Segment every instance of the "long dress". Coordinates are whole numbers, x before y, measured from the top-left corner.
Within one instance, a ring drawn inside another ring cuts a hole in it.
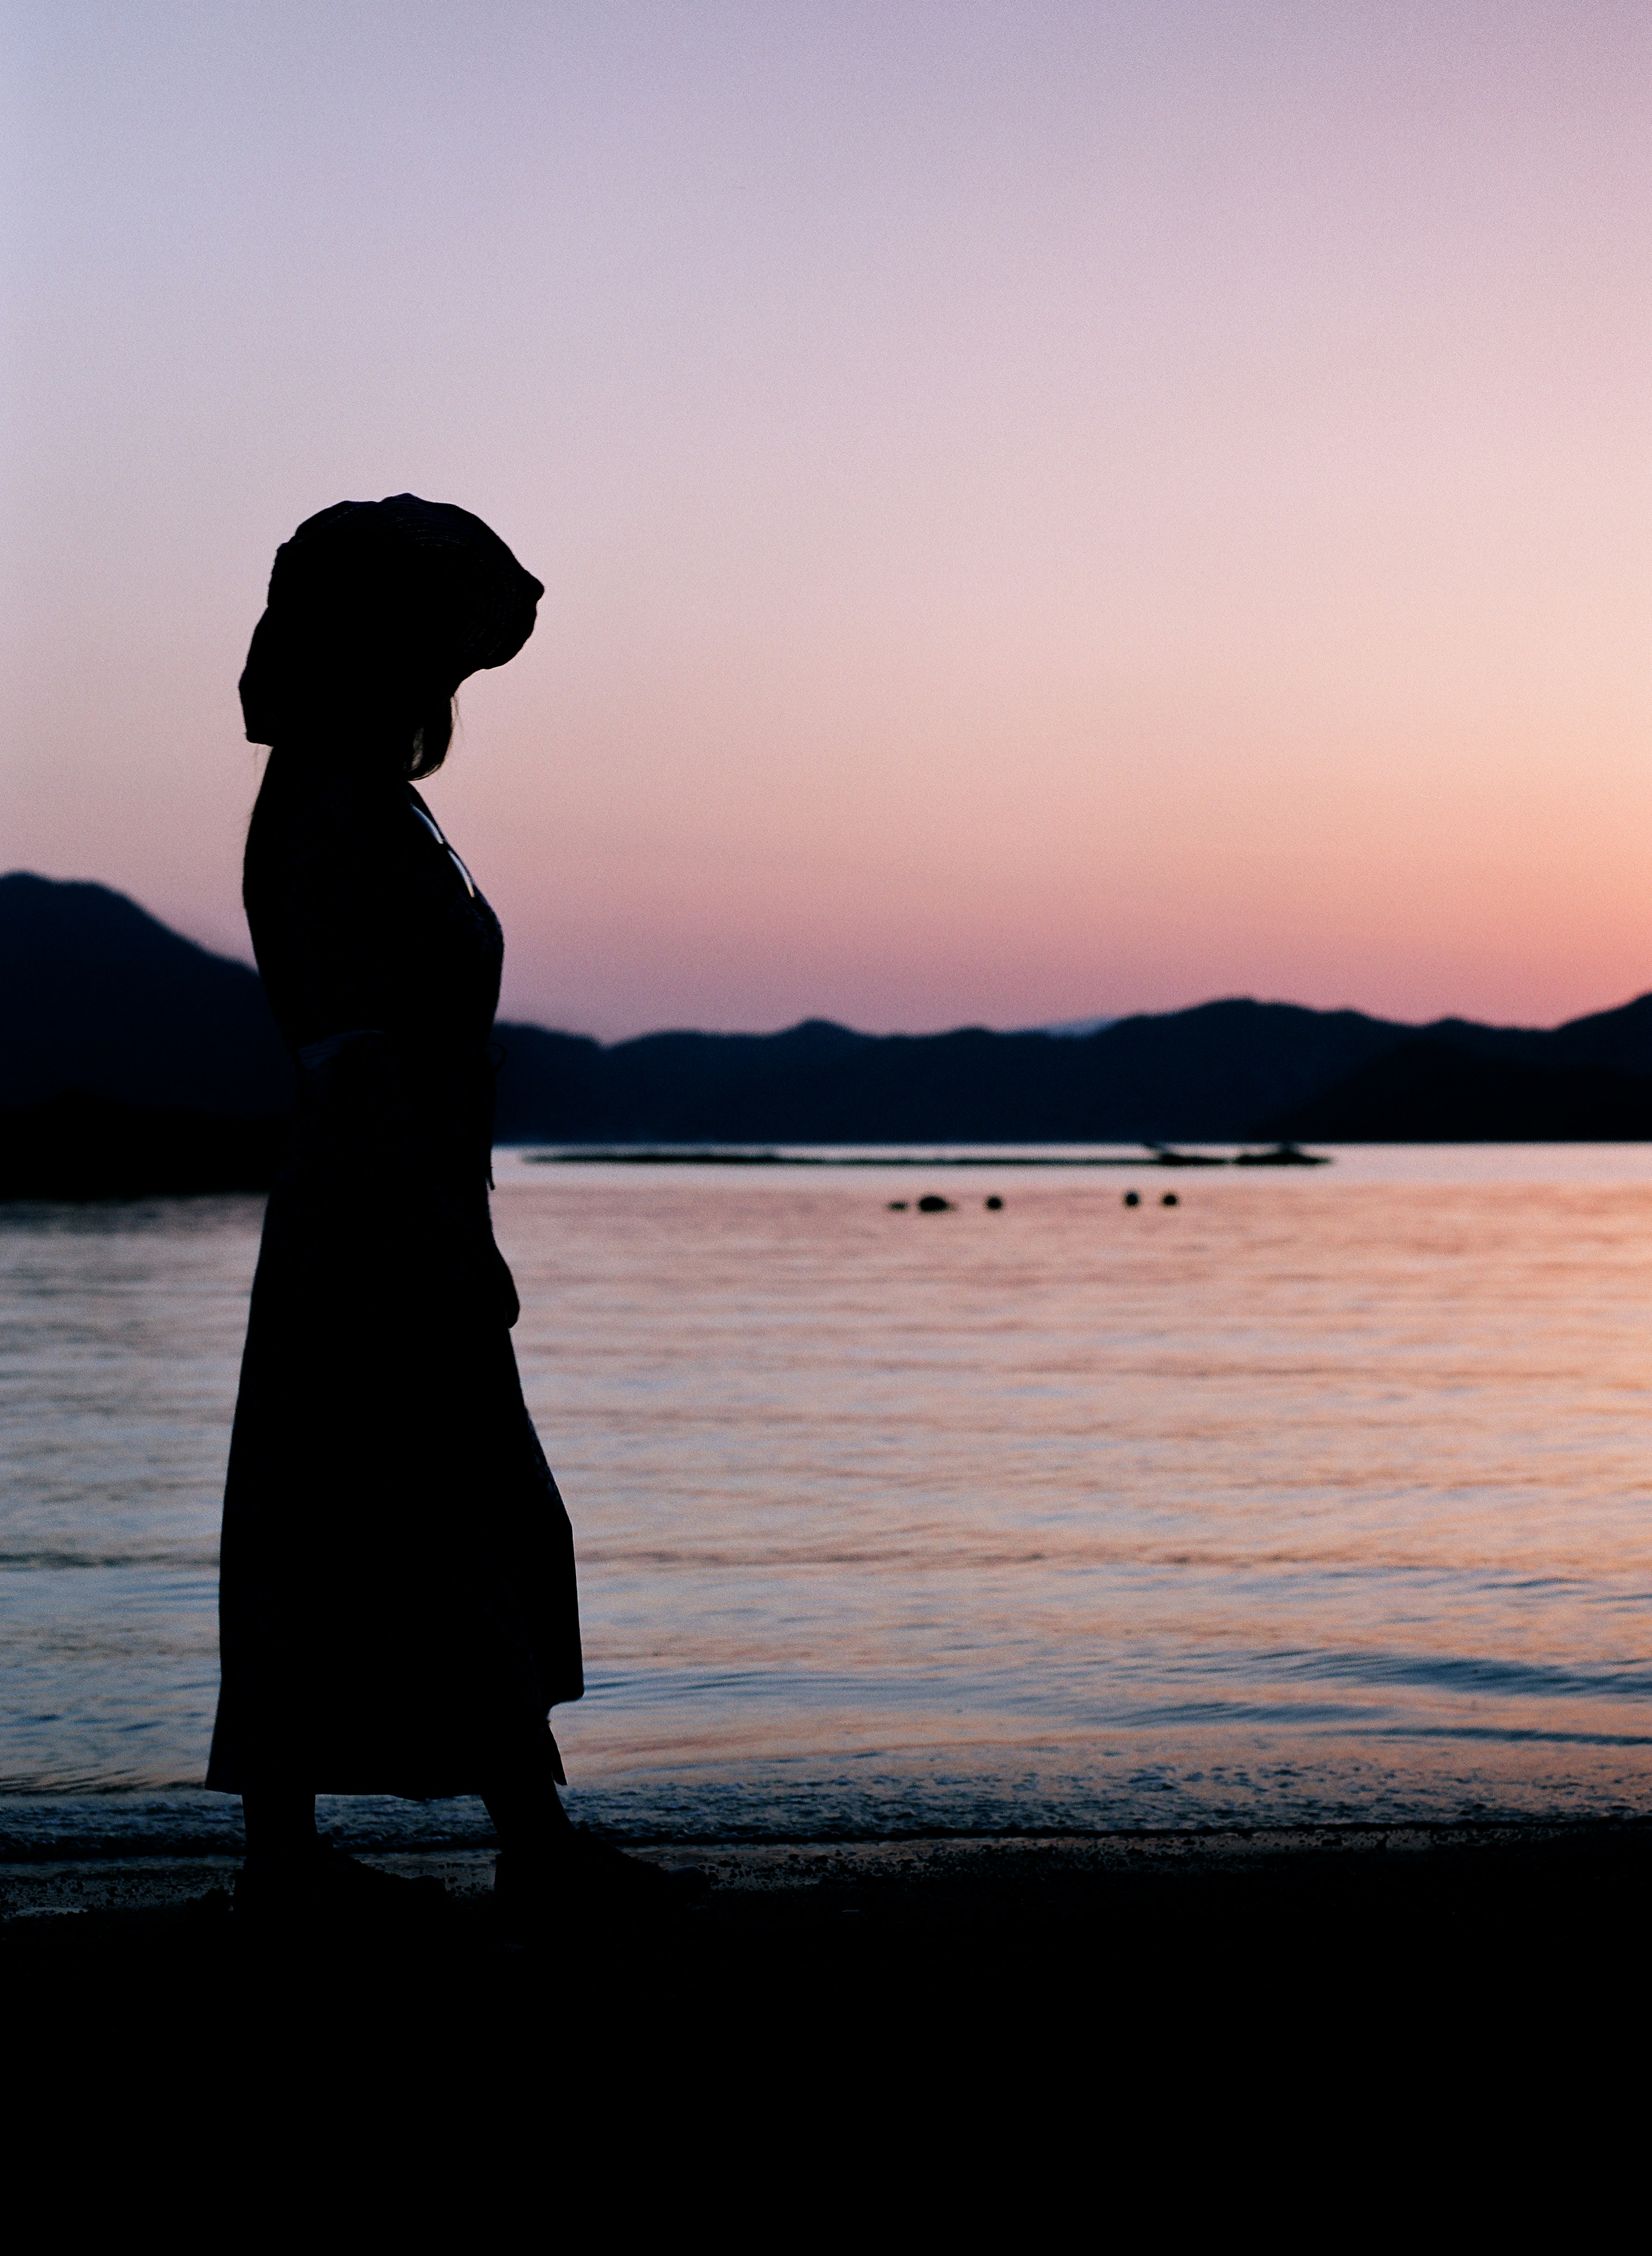
[[[226,1487],[220,1592],[221,1686],[207,1785],[235,1793],[265,1786],[425,1797],[471,1792],[546,1759],[559,1776],[548,1710],[583,1691],[572,1532],[524,1403],[510,1336],[517,1294],[493,1238],[489,1203],[493,1067],[489,1044],[503,953],[499,924],[410,786],[357,776],[297,747],[272,752],[248,839],[244,892],[257,958],[278,1023],[299,1070],[295,1141],[270,1198],[251,1303]]]

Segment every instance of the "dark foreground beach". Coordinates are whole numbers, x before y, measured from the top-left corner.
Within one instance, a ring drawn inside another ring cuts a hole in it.
[[[81,2119],[146,2106],[155,2089],[207,2116],[315,2104],[358,2161],[437,2126],[525,2124],[552,2148],[577,2119],[607,2154],[643,2119],[651,2140],[715,2136],[747,2173],[854,2117],[861,2168],[897,2149],[908,2172],[986,2118],[993,2136],[1047,2141],[1052,2170],[1135,2126],[1203,2168],[1212,2140],[1268,2115],[1278,2152],[1251,2158],[1263,2175],[1328,2167],[1327,2138],[1347,2142],[1350,2166],[1409,2177],[1510,2109],[1638,2106],[1648,1979],[1652,1822],[1367,1827],[700,1847],[672,1859],[701,1866],[715,1884],[701,1904],[649,1924],[587,1921],[553,1951],[507,1946],[494,1928],[485,1851],[375,1858],[388,1868],[442,1878],[453,1906],[429,1933],[265,1941],[244,1933],[230,1908],[231,1859],[149,1858],[12,1864],[1,1868],[0,1968],[12,2062],[29,2094],[72,2094]],[[1408,2125],[1405,2151],[1372,2154],[1374,2099]],[[1295,2152],[1311,2118],[1314,2153]]]

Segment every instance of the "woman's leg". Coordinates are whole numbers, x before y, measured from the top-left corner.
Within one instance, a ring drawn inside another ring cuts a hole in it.
[[[271,1787],[246,1791],[243,1797],[247,1856],[261,1862],[299,1859],[313,1852],[317,1845],[313,1794],[286,1787]]]
[[[573,1830],[558,1794],[551,1762],[537,1755],[500,1766],[482,1795],[503,1851],[514,1858],[536,1861],[554,1857],[567,1848]]]
[[[238,1916],[271,1922],[273,1928],[304,1921],[423,1921],[445,1910],[447,1900],[441,1883],[432,1878],[404,1879],[359,1863],[316,1833],[313,1794],[284,1787],[250,1790],[243,1797],[248,1855],[235,1885],[235,1908]]]
[[[682,1896],[705,1888],[701,1875],[672,1874],[573,1828],[555,1790],[562,1770],[552,1742],[500,1763],[482,1795],[499,1838],[502,1853],[496,1866],[496,1900],[525,1941],[566,1909],[570,1887],[593,1901],[650,1908]]]

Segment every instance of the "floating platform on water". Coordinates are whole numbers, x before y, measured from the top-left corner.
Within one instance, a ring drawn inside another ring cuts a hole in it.
[[[1308,1153],[1290,1144],[1229,1156],[1185,1153],[1159,1145],[1146,1146],[1146,1157],[1128,1153],[948,1153],[942,1156],[819,1151],[792,1152],[770,1147],[623,1145],[524,1152],[524,1160],[532,1164],[681,1165],[818,1168],[1014,1168],[1185,1167],[1320,1166],[1330,1164],[1330,1155]]]

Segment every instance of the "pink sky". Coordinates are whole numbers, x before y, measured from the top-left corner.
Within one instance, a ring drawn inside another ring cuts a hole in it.
[[[409,489],[480,511],[548,584],[538,633],[513,667],[467,687],[459,748],[429,794],[506,922],[510,1012],[610,1036],[665,1025],[768,1027],[819,1013],[871,1028],[1028,1024],[1243,994],[1545,1024],[1652,988],[1652,16],[1640,4],[609,4],[378,0],[228,8],[42,1],[8,11],[7,711],[0,864],[108,881],[208,944],[244,953],[236,863],[257,763],[241,738],[234,685],[276,543],[317,507]]]

